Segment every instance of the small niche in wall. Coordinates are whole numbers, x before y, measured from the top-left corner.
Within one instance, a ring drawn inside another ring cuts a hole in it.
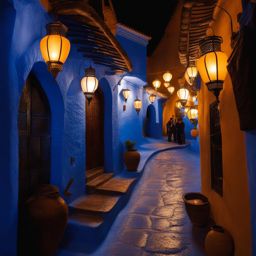
[[[222,154],[222,142],[221,129],[220,118],[220,114],[217,101],[216,101],[211,104],[210,105],[210,145],[211,167],[211,185],[212,189],[222,196],[223,194],[223,175]]]

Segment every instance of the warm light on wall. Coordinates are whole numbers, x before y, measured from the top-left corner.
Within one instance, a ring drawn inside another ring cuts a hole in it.
[[[42,56],[46,63],[47,63],[48,69],[52,74],[55,78],[62,69],[62,67],[66,60],[69,54],[70,50],[70,44],[69,40],[65,37],[67,30],[66,26],[59,22],[55,22],[53,23],[49,23],[46,27],[47,31],[47,35],[43,38],[42,39],[40,43],[40,48]]]
[[[129,97],[131,92],[130,89],[126,88],[127,89],[123,89],[122,92],[123,97],[125,101],[126,103]]]
[[[152,83],[154,88],[157,90],[159,87],[160,89],[161,83],[161,81],[157,79],[155,79]]]
[[[142,101],[140,99],[136,98],[134,101],[134,107],[137,113],[139,113],[142,107]]]
[[[181,88],[177,91],[177,95],[182,105],[185,106],[187,102],[189,95],[189,90],[183,87]]]
[[[223,85],[227,72],[227,58],[226,54],[221,51],[222,38],[218,36],[210,36],[200,41],[201,57],[198,59],[196,64],[201,77],[203,81],[207,86],[209,91],[212,91],[218,100],[219,93],[223,89]]]
[[[163,80],[168,83],[170,83],[170,82],[172,79],[172,74],[168,71],[164,73],[163,76]]]
[[[174,93],[175,89],[175,87],[173,86],[169,86],[167,89],[171,95]]]
[[[85,95],[87,100],[89,104],[93,96],[95,91],[97,90],[98,86],[98,79],[96,78],[95,69],[90,66],[89,68],[85,69],[85,75],[82,79],[81,81],[81,85],[82,91],[83,91]]]
[[[149,100],[152,105],[155,101],[156,97],[156,95],[155,94],[151,94],[149,97]]]

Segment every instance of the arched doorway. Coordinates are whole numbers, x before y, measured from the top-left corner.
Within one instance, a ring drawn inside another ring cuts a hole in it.
[[[103,93],[99,87],[95,93],[89,105],[88,101],[86,101],[86,158],[86,170],[90,170],[102,167],[104,169],[104,98]]]
[[[51,123],[51,117],[49,104],[47,98],[42,89],[39,82],[33,74],[30,74],[27,80],[20,99],[18,118],[19,144],[19,220],[18,235],[19,255],[33,255],[32,240],[28,241],[29,231],[26,222],[26,216],[25,205],[27,200],[33,193],[39,184],[45,184],[50,182],[50,177],[51,135],[50,131]]]

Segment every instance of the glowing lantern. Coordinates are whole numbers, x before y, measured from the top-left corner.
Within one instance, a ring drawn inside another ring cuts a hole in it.
[[[187,114],[190,109],[189,105],[188,107],[187,105],[184,110],[185,114],[186,116]]]
[[[176,101],[175,106],[176,108],[181,109],[183,107],[180,101],[178,101],[180,100]]]
[[[167,89],[170,85],[170,82],[164,82],[165,89],[166,87]]]
[[[82,90],[84,93],[87,99],[89,104],[93,96],[95,91],[97,90],[98,86],[98,80],[96,77],[95,73],[95,69],[90,66],[89,68],[85,69],[85,77],[82,78],[81,82],[81,86]]]
[[[134,102],[134,107],[137,113],[139,114],[140,111],[142,107],[142,101],[140,99],[136,98]]]
[[[166,71],[163,75],[163,80],[168,83],[170,83],[170,82],[172,79],[172,74],[171,73],[167,71],[167,73]]]
[[[125,102],[127,102],[127,100],[129,97],[131,92],[130,89],[126,88],[128,89],[123,89],[122,92],[122,94],[124,98]]]
[[[193,84],[198,72],[196,67],[195,64],[190,62],[190,63],[186,70],[185,74],[185,78],[188,83],[188,84],[192,85]]]
[[[70,44],[69,40],[65,37],[67,30],[66,26],[59,22],[55,22],[53,23],[49,23],[46,27],[47,31],[47,35],[43,38],[42,39],[40,43],[40,48],[42,56],[46,63],[47,63],[48,69],[52,74],[55,78],[62,69],[62,67],[66,60],[69,54],[70,50]]]
[[[155,89],[158,90],[156,89],[160,88],[161,84],[161,81],[157,79],[152,82],[152,83]]]
[[[167,89],[171,95],[172,95],[175,90],[175,87],[171,86],[170,85]]]
[[[187,102],[189,95],[189,90],[183,87],[181,87],[177,92],[178,97],[183,107],[184,106],[185,106]]]
[[[149,100],[151,104],[153,104],[156,98],[156,95],[155,94],[151,94],[149,97]]]
[[[199,42],[201,53],[201,57],[197,61],[197,67],[201,77],[203,81],[207,86],[209,91],[212,91],[218,100],[219,93],[223,89],[223,85],[227,72],[227,58],[226,54],[221,51],[222,38],[218,36],[209,36]]]
[[[191,107],[187,113],[187,115],[190,121],[197,120],[198,118],[198,109],[194,107]]]

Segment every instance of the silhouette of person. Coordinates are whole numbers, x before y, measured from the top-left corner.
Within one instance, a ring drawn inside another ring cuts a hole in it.
[[[177,141],[178,144],[184,144],[185,142],[185,125],[182,119],[182,118],[179,117],[176,124]]]
[[[176,122],[174,116],[172,116],[167,123],[167,130],[168,140],[170,143],[173,139],[174,143],[176,140]]]

